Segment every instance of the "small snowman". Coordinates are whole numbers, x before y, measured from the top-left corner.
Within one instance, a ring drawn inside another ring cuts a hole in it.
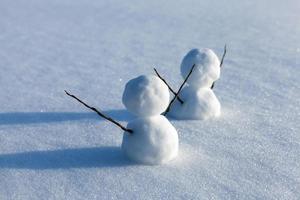
[[[145,76],[143,75],[131,80],[126,84],[122,99],[125,106],[130,112],[137,116],[137,118],[128,123],[127,127],[122,126],[121,124],[110,117],[104,114],[95,108],[90,106],[75,96],[65,91],[67,95],[75,99],[86,107],[92,110],[102,117],[118,126],[124,131],[122,145],[122,149],[127,157],[137,162],[151,165],[162,164],[175,158],[178,153],[178,135],[176,130],[165,116],[159,115],[168,107],[170,95],[168,88],[161,79],[155,76]]]
[[[164,163],[173,159],[177,156],[178,150],[178,135],[176,130],[168,120],[168,119],[161,115],[160,114],[165,111],[169,103],[170,94],[167,87],[162,80],[155,76],[146,76],[142,75],[129,81],[125,87],[122,100],[126,108],[138,118],[128,123],[127,128],[134,132],[131,134],[123,134],[122,149],[127,156],[131,159],[138,162],[152,165]]]
[[[184,102],[174,101],[170,108],[168,115],[177,119],[188,119],[203,120],[220,116],[221,112],[221,107],[220,103],[212,90],[214,82],[220,77],[220,62],[216,54],[212,50],[207,48],[201,49],[193,49],[187,53],[183,60],[181,64],[181,75],[185,78],[187,77],[188,73],[192,71],[189,78],[185,81],[188,85],[183,88],[179,95],[180,99]]]

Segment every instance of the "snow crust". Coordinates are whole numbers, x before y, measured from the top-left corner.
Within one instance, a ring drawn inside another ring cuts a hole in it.
[[[0,0],[0,200],[70,200],[153,199],[176,200],[184,199],[247,200],[300,200],[300,106],[300,51],[299,0],[254,0],[250,1],[230,0],[189,0],[167,1],[156,0],[146,1],[38,0]],[[154,66],[175,90],[183,81],[179,68],[183,57],[193,47],[210,47],[220,58],[226,42],[227,51],[220,78],[215,84],[214,92],[222,104],[222,115],[217,119],[200,121],[188,120],[171,120],[179,135],[179,150],[177,158],[159,166],[138,165],[124,156],[121,147],[124,132],[65,95],[66,89],[125,125],[136,118],[122,105],[122,94],[126,81],[141,74],[153,74]]]
[[[124,133],[122,144],[122,148],[126,155],[131,159],[138,162],[152,165],[165,163],[173,159],[177,156],[178,152],[178,135],[176,130],[168,120],[163,116],[160,115],[156,116],[139,118],[128,123],[127,128],[132,129],[133,133],[132,134]]]
[[[163,112],[167,108],[169,101],[170,95],[167,86],[157,77],[153,75],[149,75],[147,76],[143,75],[129,81],[126,85],[124,90],[122,99],[123,103],[129,111],[138,116],[151,116],[158,115]]]
[[[182,104],[176,100],[172,105],[169,113],[167,114],[170,116],[177,119],[194,119],[205,120],[211,118],[219,117],[221,112],[221,107],[220,103],[214,93],[210,88],[206,88],[196,89],[195,88],[190,86],[185,86],[182,90],[180,94],[180,98],[185,102]]]
[[[186,78],[190,71],[193,65],[195,64],[195,66],[192,73],[187,81],[188,84],[195,87],[196,88],[206,87],[210,87],[214,81],[216,81],[220,76],[220,63],[219,59],[215,53],[210,49],[206,48],[202,48],[204,49],[193,49],[188,52],[184,57],[181,64],[181,74],[184,80]]]

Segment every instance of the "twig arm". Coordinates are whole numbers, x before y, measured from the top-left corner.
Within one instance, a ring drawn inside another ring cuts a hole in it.
[[[156,69],[155,67],[154,70],[156,74],[167,86],[171,92],[175,95],[176,95],[176,93],[170,86],[163,77],[162,78]],[[178,96],[177,95],[177,100],[182,104],[185,102]]]
[[[189,73],[182,84],[177,92],[174,97],[169,104],[164,114],[165,116],[169,111],[171,106],[175,100],[178,96],[186,82],[190,76],[193,71],[193,70],[195,66],[195,64],[194,64],[191,69]]]
[[[65,90],[65,93],[69,96],[75,99],[86,107],[92,110],[98,114],[98,115],[107,120],[113,123],[119,127],[126,132],[131,133],[133,133],[133,130],[129,129],[126,128],[116,121],[109,117],[105,115],[99,111],[95,108],[88,105],[84,102],[75,96],[69,93]]]
[[[227,47],[225,43],[224,50],[220,64],[220,69],[222,67],[226,53],[227,53]],[[212,85],[211,88],[212,90],[214,87],[215,82],[214,81]]]
[[[220,69],[222,67],[225,56],[227,52],[227,46],[225,43],[224,50],[221,61],[220,65]]]

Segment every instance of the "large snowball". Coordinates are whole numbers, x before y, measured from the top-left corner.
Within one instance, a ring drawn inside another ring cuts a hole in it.
[[[149,116],[158,115],[165,111],[168,105],[170,96],[168,88],[158,77],[152,75],[148,76],[143,75],[138,77],[131,80],[126,84],[122,99],[123,103],[128,110],[134,114],[138,116]]]
[[[177,132],[170,122],[163,116],[159,115],[157,116],[138,118],[133,121],[128,123],[127,128],[132,129],[133,133],[131,134],[125,133],[123,137],[122,149],[129,158],[133,160],[141,163],[153,165],[158,164],[164,163],[173,159],[177,156],[178,150],[178,136]]]
[[[179,101],[175,100],[171,107],[169,112],[168,115],[177,119],[191,119],[200,120],[198,119],[204,120],[210,118],[217,117],[220,115],[221,111],[221,106],[217,98],[214,93],[210,88],[206,88],[196,89],[190,86],[184,87],[180,94],[180,98],[185,102],[182,105]]]
[[[195,64],[195,67],[192,73],[187,82],[188,84],[198,88],[203,87],[210,87],[214,81],[218,79],[220,76],[220,62],[217,56],[212,50],[207,48],[202,48],[204,49],[193,49],[187,53],[187,54],[183,59],[181,65],[181,74],[184,80],[186,78],[190,71],[193,65]]]

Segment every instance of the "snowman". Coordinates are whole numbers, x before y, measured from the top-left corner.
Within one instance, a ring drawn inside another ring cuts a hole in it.
[[[168,87],[157,76],[145,76],[143,75],[131,80],[126,84],[122,99],[125,106],[130,112],[137,116],[137,118],[128,123],[127,127],[122,126],[121,124],[103,113],[94,107],[90,106],[77,97],[65,91],[67,95],[75,99],[86,107],[92,110],[102,117],[118,126],[124,131],[122,145],[122,149],[127,157],[137,162],[152,165],[164,163],[173,159],[177,156],[178,150],[178,135],[176,130],[168,120],[164,116],[160,115],[168,106],[170,97]]]
[[[161,115],[160,114],[165,111],[169,103],[170,94],[168,88],[164,83],[164,82],[157,77],[152,75],[148,76],[143,75],[131,80],[126,84],[122,99],[124,105],[130,112],[137,116],[137,118],[127,124],[127,129],[132,130],[132,134],[123,134],[122,149],[126,156],[133,160],[141,163],[153,165],[164,163],[173,159],[177,156],[178,150],[178,135],[176,130],[168,120],[168,119]]]
[[[212,50],[207,48],[201,49],[193,49],[187,53],[183,60],[181,64],[181,75],[185,78],[187,77],[188,73],[192,71],[189,78],[186,80],[187,86],[184,87],[180,93],[179,96],[183,103],[179,101],[174,101],[169,110],[168,115],[177,119],[188,119],[203,120],[220,116],[221,112],[221,107],[220,103],[212,90],[214,82],[220,77],[220,62],[216,54]],[[192,70],[192,65],[194,67]]]

